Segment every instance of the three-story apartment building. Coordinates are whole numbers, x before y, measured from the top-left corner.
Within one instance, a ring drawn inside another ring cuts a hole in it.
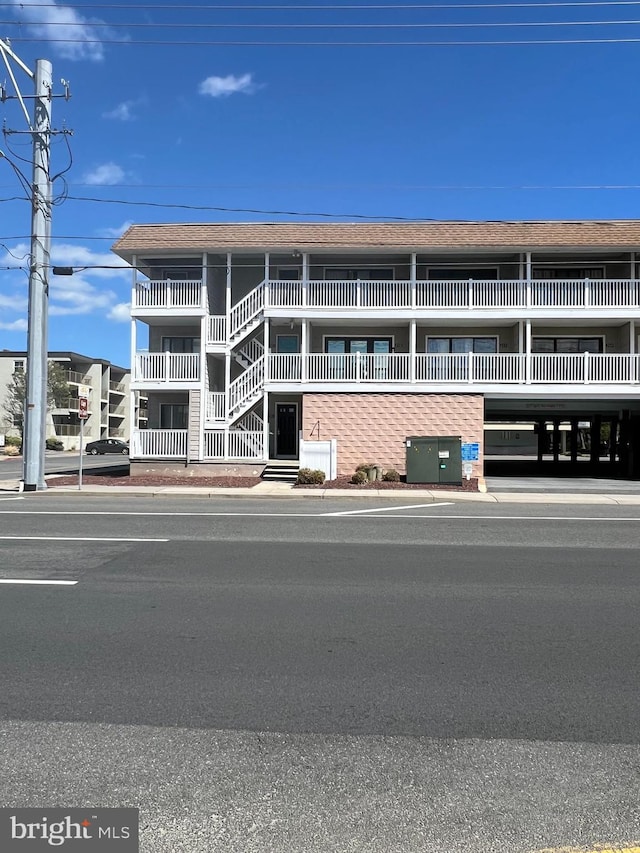
[[[69,388],[69,397],[47,412],[46,427],[46,438],[57,438],[66,449],[78,449],[80,437],[79,396],[81,388],[88,390],[88,416],[84,425],[84,442],[102,438],[115,437],[129,441],[130,431],[130,371],[103,359],[99,359],[73,352],[52,351],[47,354],[49,361],[54,362],[62,368]],[[27,352],[3,350],[0,354],[0,431],[6,431],[10,434],[18,432],[15,426],[3,409],[8,384],[15,373],[24,373],[27,368]],[[139,395],[135,396],[139,408]]]
[[[113,247],[133,268],[131,389],[148,397],[148,429],[133,431],[131,461],[223,466],[226,470],[257,470],[271,460],[297,460],[300,440],[337,439],[339,473],[352,472],[357,464],[369,461],[404,470],[406,437],[416,435],[455,435],[481,449],[472,474],[483,472],[484,452],[516,451],[526,444],[539,462],[587,461],[590,472],[611,463],[626,474],[637,470],[639,457],[640,380],[638,251],[640,247],[640,221],[578,222],[256,223],[133,225]]]

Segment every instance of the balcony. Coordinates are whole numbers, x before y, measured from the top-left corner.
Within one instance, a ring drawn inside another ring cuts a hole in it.
[[[363,391],[369,386],[407,385],[407,391],[431,385],[435,391],[447,386],[459,391],[474,392],[511,385],[518,388],[518,393],[526,393],[525,386],[537,386],[535,393],[540,393],[540,386],[557,386],[568,393],[578,386],[582,394],[587,393],[590,385],[593,392],[602,393],[613,385],[633,386],[640,384],[640,354],[525,354],[521,353],[493,354],[468,353],[462,354],[364,354],[314,354],[273,354],[269,356],[267,385],[274,391],[285,385],[290,389],[303,384],[310,391],[314,385],[334,387],[338,390],[346,390],[345,386],[353,385],[353,390]]]
[[[170,353],[139,353],[135,355],[131,384],[142,384],[146,387],[192,387],[198,383],[200,378],[200,355],[194,354]]]
[[[72,384],[76,384],[80,385],[82,384],[91,385],[90,376],[87,374],[71,370],[65,371],[65,376],[67,383]]]
[[[132,440],[130,454],[132,458],[178,458],[185,459],[187,451],[187,430],[178,430],[147,429],[143,430],[134,430]]]
[[[262,430],[218,429],[204,431],[203,456],[205,460],[265,460],[267,456],[265,449],[265,436]],[[144,430],[134,430],[131,445],[131,457],[135,459],[154,458],[172,459],[186,459],[187,449],[187,430],[164,430],[160,429]]]
[[[109,391],[122,396],[126,396],[126,390],[125,386],[121,383],[113,381],[109,381]]]
[[[540,280],[421,280],[361,281],[347,280],[269,281],[265,308],[275,314],[282,310],[300,309],[312,316],[322,311],[340,311],[365,310],[374,312],[427,310],[440,312],[451,311],[519,311],[540,317],[547,311],[585,310],[598,316],[604,311],[621,312],[635,309],[640,317],[640,281],[625,279]]]
[[[133,287],[131,309],[132,316],[141,317],[161,316],[170,313],[175,315],[198,316],[205,312],[205,295],[201,280],[150,280],[136,283]]]

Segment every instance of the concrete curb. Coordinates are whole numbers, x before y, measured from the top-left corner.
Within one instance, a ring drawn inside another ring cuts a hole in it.
[[[58,486],[39,492],[31,492],[30,495],[63,495],[76,494],[100,496],[171,497],[178,496],[244,498],[306,499],[324,500],[337,499],[368,499],[401,501],[405,504],[446,502],[508,504],[551,504],[640,506],[640,494],[525,493],[501,493],[463,492],[439,490],[391,490],[293,489],[289,484],[275,483],[261,483],[251,488],[224,488],[177,486],[119,487],[88,485],[79,490],[77,486]]]

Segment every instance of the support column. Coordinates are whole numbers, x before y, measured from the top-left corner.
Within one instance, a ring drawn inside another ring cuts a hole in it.
[[[560,433],[560,422],[558,418],[554,418],[553,423],[553,437],[552,441],[553,451],[553,460],[554,464],[559,463],[560,447],[561,436]]]
[[[546,448],[547,435],[546,424],[545,420],[540,420],[537,422],[538,426],[538,464],[542,464],[544,455]]]
[[[306,307],[308,303],[308,291],[309,269],[309,254],[305,252],[302,255],[302,303],[302,307]]]
[[[267,461],[270,457],[270,432],[269,409],[269,394],[265,391],[263,395],[263,445],[264,461]]]
[[[416,320],[410,320],[409,351],[410,362],[409,367],[409,376],[411,384],[416,382],[416,351],[417,329],[417,325]]]
[[[270,303],[270,287],[269,283],[270,279],[270,254],[267,252],[265,252],[264,261],[264,306],[265,308],[269,307]]]
[[[528,318],[525,322],[525,380],[526,384],[531,384],[531,357],[532,335],[531,321]]]
[[[579,422],[577,418],[571,418],[570,421],[571,426],[570,439],[570,460],[573,465],[577,464],[578,454],[578,424]]]
[[[410,305],[412,309],[416,309],[416,299],[417,277],[417,253],[411,253],[410,280],[410,288],[411,292],[410,297]]]
[[[226,275],[225,298],[225,342],[228,347],[229,345],[231,333],[230,324],[230,320],[232,304],[232,254],[227,252],[226,261]]]
[[[532,302],[531,286],[532,276],[532,252],[526,252],[526,306],[530,309]]]
[[[590,438],[591,445],[590,454],[590,464],[594,466],[599,466],[600,448],[600,444],[601,424],[602,420],[601,415],[593,415],[591,419]]]
[[[309,322],[306,318],[302,320],[301,329],[300,363],[300,380],[303,384],[307,382],[307,367],[308,361],[307,357],[309,349],[308,342],[308,328]]]

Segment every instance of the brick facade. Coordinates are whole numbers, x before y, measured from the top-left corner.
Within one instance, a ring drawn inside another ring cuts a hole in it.
[[[473,476],[481,476],[483,471],[482,447],[483,443],[484,397],[476,394],[417,394],[331,393],[321,394],[305,393],[303,399],[302,436],[304,440],[337,438],[338,462],[338,475],[352,474],[358,464],[366,462],[380,463],[384,468],[394,468],[403,473],[405,469],[405,437],[415,435],[427,436],[460,435],[463,442],[478,442],[481,450],[480,460],[473,464]]]

